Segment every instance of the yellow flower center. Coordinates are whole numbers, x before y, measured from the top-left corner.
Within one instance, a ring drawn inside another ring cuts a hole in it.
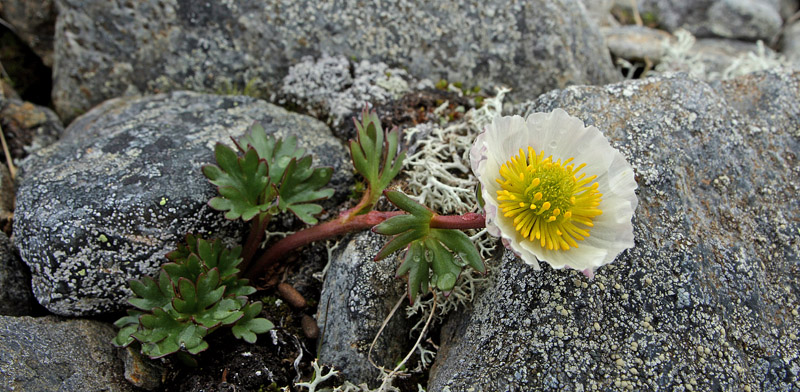
[[[585,174],[578,174],[585,167],[585,163],[575,167],[574,158],[553,162],[552,156],[545,157],[543,150],[537,155],[532,148],[528,147],[527,158],[523,149],[500,168],[501,179],[496,179],[503,189],[496,191],[500,207],[505,217],[512,218],[517,231],[530,241],[538,240],[543,248],[551,250],[567,250],[572,247],[577,248],[580,241],[589,236],[589,231],[593,224],[593,218],[603,213],[598,207],[602,196],[597,190],[596,176],[585,178]]]

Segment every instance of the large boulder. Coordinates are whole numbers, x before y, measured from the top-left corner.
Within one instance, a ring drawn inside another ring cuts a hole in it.
[[[652,78],[601,87],[572,87],[551,92],[524,106],[519,113],[547,112],[559,107],[602,130],[632,163],[639,186],[639,204],[634,220],[636,247],[622,253],[613,264],[601,268],[591,281],[576,271],[533,268],[510,256],[503,259],[490,287],[476,300],[472,309],[451,319],[444,328],[440,350],[427,390],[466,391],[477,385],[486,390],[548,390],[571,391],[598,390],[724,390],[783,391],[800,389],[800,292],[796,286],[800,278],[800,218],[800,199],[797,182],[800,141],[800,74],[765,72],[711,84],[679,74]]]
[[[261,123],[269,133],[282,137],[296,135],[300,146],[313,153],[316,165],[333,167],[335,172],[332,182],[339,198],[346,194],[348,179],[352,177],[345,149],[324,124],[310,117],[287,112],[281,108],[250,97],[203,95],[184,91],[135,99],[116,99],[107,102],[77,120],[65,130],[60,142],[34,153],[23,168],[25,172],[18,194],[14,231],[22,258],[31,267],[34,293],[39,302],[52,312],[63,315],[85,315],[116,311],[126,306],[125,300],[130,294],[126,281],[154,274],[165,260],[164,256],[189,232],[236,242],[242,237],[240,224],[225,220],[222,213],[213,210],[206,204],[218,191],[201,173],[201,166],[212,162],[215,142],[231,144],[230,137],[239,137],[255,122]]]
[[[40,318],[0,316],[0,382],[4,389],[14,391],[98,391],[121,392],[135,391],[123,376],[123,364],[120,350],[110,344],[116,333],[112,326],[100,322],[87,320],[65,320],[52,316]]]
[[[505,1],[427,1],[367,2],[348,0],[340,2],[256,0],[236,1],[209,0],[201,3],[185,0],[131,2],[123,0],[58,0],[53,98],[58,113],[67,121],[106,99],[130,93],[189,89],[197,91],[219,91],[251,84],[251,90],[266,95],[277,90],[289,67],[305,56],[338,55],[405,68],[416,78],[446,79],[484,87],[498,83],[514,86],[516,97],[529,99],[551,89],[572,84],[604,84],[618,79],[595,23],[591,22],[579,0],[537,0],[509,4]]]

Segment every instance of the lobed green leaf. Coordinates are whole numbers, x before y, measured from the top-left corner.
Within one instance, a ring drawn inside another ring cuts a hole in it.
[[[291,211],[307,224],[315,224],[319,221],[313,216],[322,211],[322,207],[311,202],[332,196],[334,191],[330,188],[320,189],[329,182],[333,172],[332,168],[311,168],[312,159],[310,155],[300,159],[292,159],[287,167],[279,189],[278,206],[281,211]]]
[[[214,198],[209,201],[209,205],[216,210],[225,211],[225,217],[232,220],[240,218],[247,221],[261,213],[266,213],[272,205],[274,195],[269,186],[270,180],[266,161],[261,159],[254,148],[248,148],[243,157],[238,157],[234,150],[218,142],[215,148],[215,157],[219,166],[209,165],[203,167],[203,173],[218,189],[220,196]]]

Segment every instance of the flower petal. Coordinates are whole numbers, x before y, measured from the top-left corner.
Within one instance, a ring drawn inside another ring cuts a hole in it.
[[[612,262],[619,253],[634,245],[632,219],[638,200],[635,194],[636,185],[633,170],[620,152],[616,150],[596,127],[586,125],[579,119],[571,116],[563,110],[557,109],[550,113],[533,113],[526,120],[519,116],[497,117],[477,139],[470,152],[472,170],[481,182],[486,214],[487,229],[490,234],[503,238],[505,244],[527,263],[538,267],[538,262],[544,261],[556,268],[570,267],[591,274],[598,267]],[[526,152],[529,146],[537,152],[544,151],[546,157],[552,155],[554,161],[574,158],[574,163],[586,163],[582,171],[587,176],[596,176],[597,189],[602,195],[598,208],[603,212],[592,219],[593,226],[589,230],[590,235],[569,250],[549,250],[542,247],[540,242],[527,239],[516,230],[513,219],[503,215],[496,192],[502,189],[497,180],[502,179],[499,169],[522,149]]]

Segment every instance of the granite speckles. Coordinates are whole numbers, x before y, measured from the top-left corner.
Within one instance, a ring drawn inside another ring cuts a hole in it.
[[[631,161],[636,173],[640,203],[634,219],[636,247],[622,253],[614,263],[599,270],[594,280],[588,281],[576,271],[535,270],[509,257],[504,258],[489,290],[476,300],[473,310],[451,320],[445,327],[441,349],[428,389],[459,391],[478,384],[489,390],[531,390],[554,389],[572,391],[597,389],[660,390],[703,390],[714,389],[779,391],[800,389],[800,343],[791,335],[800,328],[800,319],[791,312],[800,306],[798,256],[800,249],[799,197],[797,155],[800,142],[796,131],[800,125],[800,73],[765,72],[709,85],[681,74],[599,87],[574,87],[546,94],[522,107],[521,113],[551,110],[558,106],[602,130]],[[520,327],[529,319],[531,327]]]
[[[232,144],[229,137],[242,135],[255,121],[262,123],[268,132],[281,136],[296,135],[301,146],[314,153],[316,165],[332,166],[336,174],[331,182],[340,199],[345,192],[351,174],[343,169],[347,163],[344,149],[325,125],[309,117],[298,115],[250,97],[217,96],[178,92],[138,99],[118,99],[107,102],[74,122],[65,132],[64,140],[35,153],[24,168],[27,173],[19,189],[14,230],[23,260],[32,268],[34,294],[40,303],[54,313],[65,315],[86,315],[117,311],[127,306],[125,300],[130,294],[126,281],[154,274],[166,260],[164,256],[189,232],[224,239],[232,244],[241,239],[241,224],[223,219],[223,214],[209,208],[206,203],[217,191],[201,173],[200,166],[213,162],[213,145],[218,142]]]

